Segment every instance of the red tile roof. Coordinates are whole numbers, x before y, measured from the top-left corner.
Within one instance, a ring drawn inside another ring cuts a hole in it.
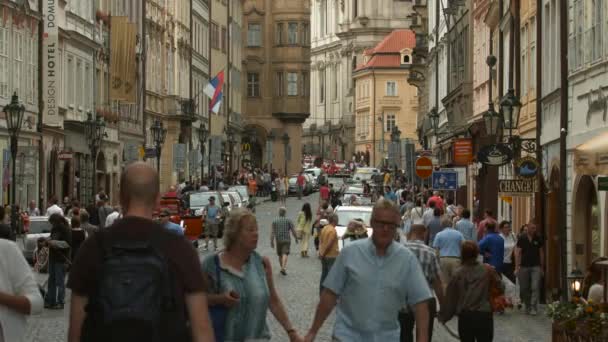
[[[356,71],[370,68],[379,67],[385,68],[390,67],[399,67],[401,64],[401,58],[400,51],[406,48],[414,49],[416,42],[416,40],[414,31],[407,29],[399,29],[393,31],[389,34],[379,43],[373,49],[369,49],[364,52],[364,55],[371,56],[367,63],[363,64],[357,66]]]

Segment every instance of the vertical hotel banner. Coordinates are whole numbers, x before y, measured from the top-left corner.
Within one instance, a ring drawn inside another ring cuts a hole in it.
[[[127,17],[117,16],[111,18],[111,37],[110,41],[111,45],[111,58],[110,65],[111,79],[110,96],[111,100],[121,101],[127,103],[136,103],[136,58],[135,54],[137,27],[135,23],[129,23]]]
[[[58,104],[59,96],[59,77],[60,67],[58,39],[58,20],[59,0],[42,0],[43,4],[44,25],[43,40],[43,91],[44,101],[43,124],[53,127],[61,127],[62,123],[59,116]]]

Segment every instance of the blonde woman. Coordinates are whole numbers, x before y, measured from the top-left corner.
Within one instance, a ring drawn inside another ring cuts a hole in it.
[[[224,240],[225,250],[207,256],[202,264],[203,273],[207,276],[210,286],[208,297],[209,306],[221,305],[228,308],[224,331],[215,333],[216,337],[221,336],[223,341],[268,341],[271,337],[266,318],[268,310],[273,314],[285,331],[290,341],[298,341],[302,340],[291,323],[274,285],[272,269],[269,259],[260,255],[256,250],[259,236],[258,224],[255,215],[246,209],[239,208],[231,211],[225,223]]]
[[[301,257],[308,257],[308,247],[309,241],[311,237],[312,232],[313,220],[311,207],[309,203],[305,203],[302,208],[302,209],[298,215],[296,222],[296,231],[301,242]]]

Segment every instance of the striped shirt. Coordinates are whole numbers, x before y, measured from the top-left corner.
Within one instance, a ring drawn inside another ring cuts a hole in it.
[[[439,260],[434,249],[426,245],[423,241],[417,240],[412,240],[404,243],[404,245],[415,255],[420,263],[423,272],[425,277],[429,285],[432,289],[432,285],[439,276],[440,268]]]
[[[275,219],[272,223],[272,231],[275,237],[277,242],[282,242],[291,241],[290,231],[294,229],[294,225],[292,221],[285,217],[280,216]]]

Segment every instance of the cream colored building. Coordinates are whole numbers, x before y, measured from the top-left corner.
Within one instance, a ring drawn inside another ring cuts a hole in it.
[[[370,153],[370,164],[376,166],[382,165],[389,156],[389,147],[391,140],[391,133],[396,126],[401,132],[401,139],[417,140],[416,127],[418,105],[417,88],[407,82],[409,71],[412,61],[412,53],[415,46],[415,33],[410,30],[399,29],[392,32],[374,48],[368,50],[364,53],[362,63],[354,70],[353,75],[355,90],[355,152]]]
[[[410,1],[386,0],[365,1],[357,0],[313,0],[311,10],[311,81],[310,100],[311,116],[304,125],[307,129],[308,140],[313,143],[309,152],[319,153],[323,151],[325,158],[350,160],[355,150],[351,142],[355,137],[354,100],[355,94],[353,72],[357,65],[362,63],[364,50],[373,47],[394,29],[411,28],[415,3]]]

